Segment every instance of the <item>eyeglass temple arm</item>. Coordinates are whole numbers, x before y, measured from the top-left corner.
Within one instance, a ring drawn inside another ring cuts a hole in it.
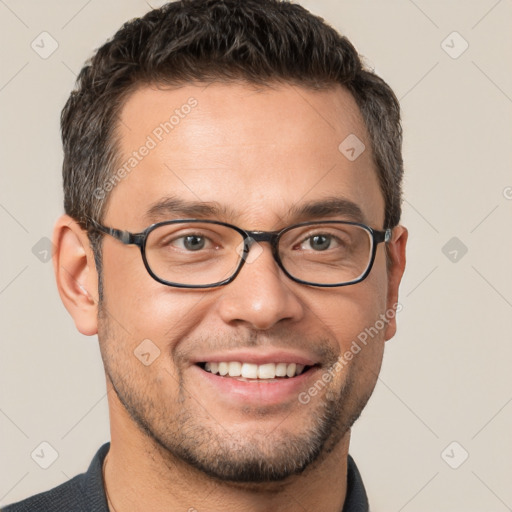
[[[127,246],[132,244],[140,246],[143,242],[144,238],[144,234],[140,233],[135,234],[127,231],[116,229],[104,226],[100,224],[93,220],[90,221],[94,228],[101,232],[109,235],[115,238]]]
[[[393,229],[389,228],[383,231],[373,231],[374,237],[376,243],[380,243],[384,242],[386,243],[390,241],[392,236],[392,230]]]

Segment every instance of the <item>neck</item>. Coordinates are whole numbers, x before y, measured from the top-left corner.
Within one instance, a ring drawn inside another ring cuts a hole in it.
[[[327,454],[322,455],[301,474],[292,476],[283,481],[260,484],[242,484],[218,481],[174,457],[138,429],[122,410],[111,415],[111,446],[104,465],[104,482],[111,512],[132,512],[140,510],[151,510],[155,512],[193,511],[200,510],[231,512],[262,512],[270,510],[278,512],[289,512],[299,510],[321,510],[327,512],[341,512],[345,500],[347,476],[347,461],[350,432]]]

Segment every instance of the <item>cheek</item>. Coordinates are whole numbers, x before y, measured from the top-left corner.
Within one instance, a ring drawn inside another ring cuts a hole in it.
[[[334,291],[323,290],[324,295],[319,295],[316,300],[309,302],[317,324],[337,343],[338,360],[344,370],[336,373],[341,381],[347,378],[346,370],[350,369],[352,375],[364,389],[373,385],[380,368],[384,347],[384,338],[388,321],[384,315],[386,308],[386,281],[381,272],[372,272],[366,280],[361,283]]]
[[[112,321],[117,323],[123,330],[123,336],[136,340],[151,339],[160,346],[171,344],[188,332],[198,323],[198,316],[203,313],[205,292],[198,290],[183,290],[166,286],[153,279],[146,270],[138,248],[127,247],[120,251],[110,251],[103,261],[103,288],[106,311]]]
[[[364,339],[360,335],[377,323],[380,314],[384,313],[386,305],[386,281],[379,277],[374,279],[370,274],[365,281],[345,288],[341,288],[335,291],[322,291],[323,295],[310,302],[310,307],[321,324],[327,328],[338,340],[341,350],[347,349],[353,340]],[[381,327],[379,323],[377,327]]]

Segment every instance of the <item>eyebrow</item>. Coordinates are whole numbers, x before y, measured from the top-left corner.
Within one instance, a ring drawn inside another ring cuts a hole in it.
[[[227,221],[238,216],[236,212],[229,207],[221,205],[216,202],[187,201],[174,197],[164,197],[149,208],[144,217],[153,222],[174,218],[214,218]],[[286,214],[285,219],[291,222],[299,222],[311,219],[324,219],[328,217],[342,217],[357,222],[365,222],[365,217],[361,208],[351,200],[338,197],[330,197],[292,206]]]
[[[365,216],[362,210],[357,204],[350,200],[343,198],[335,197],[331,197],[320,200],[313,201],[300,205],[293,206],[290,210],[289,215],[293,218],[299,220],[314,218],[315,219],[322,219],[327,217],[342,216],[356,222],[365,222]]]
[[[225,217],[230,213],[228,208],[222,206],[215,202],[187,201],[174,197],[165,197],[153,204],[148,210],[144,217],[152,221],[157,221],[163,218],[176,217],[190,218]]]

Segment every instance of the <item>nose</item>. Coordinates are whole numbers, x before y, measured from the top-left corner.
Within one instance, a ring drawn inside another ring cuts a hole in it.
[[[304,316],[304,306],[300,299],[294,291],[300,285],[292,281],[282,272],[274,258],[269,243],[256,244],[251,247],[244,265],[234,281],[223,287],[223,291],[217,302],[218,312],[224,322],[231,325],[244,324],[254,329],[266,330],[271,328],[282,321],[298,321]]]

